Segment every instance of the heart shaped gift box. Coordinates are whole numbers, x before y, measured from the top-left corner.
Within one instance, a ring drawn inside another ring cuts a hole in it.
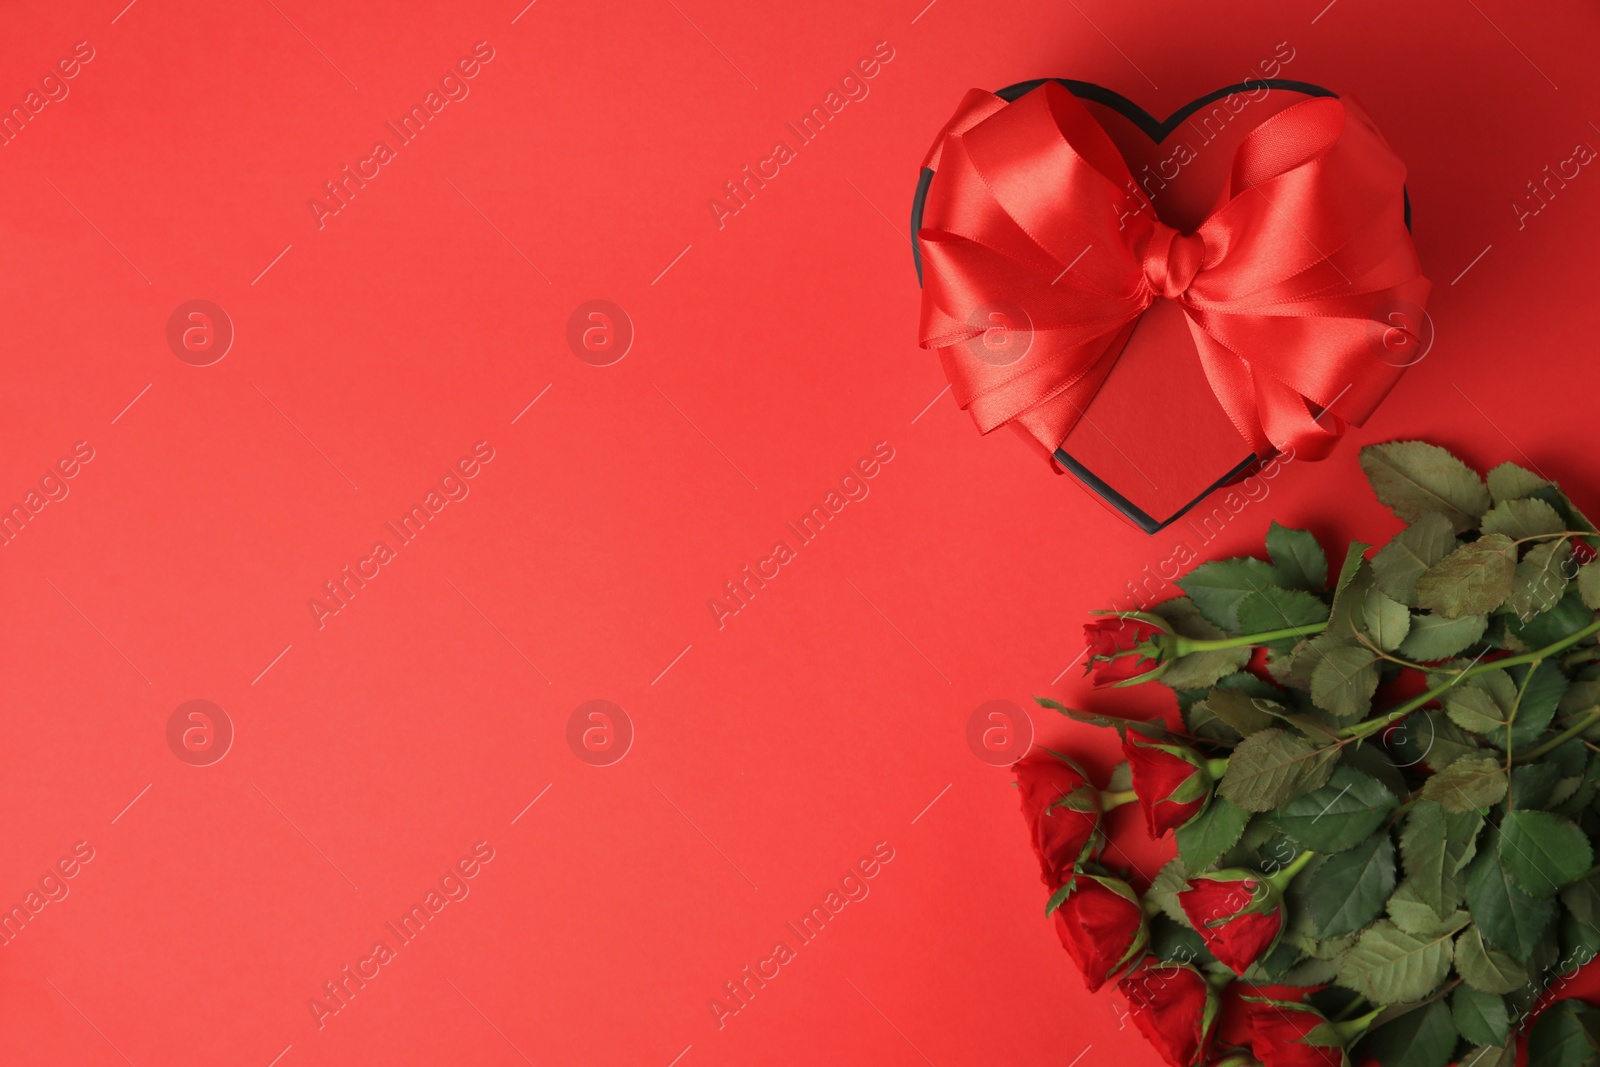
[[[972,91],[935,141],[921,173],[912,212],[913,251],[923,292],[922,346],[937,349],[958,401],[985,432],[1010,424],[1135,526],[1154,534],[1224,486],[1240,481],[1270,462],[1323,457],[1349,425],[1361,424],[1405,369],[1426,354],[1432,331],[1423,309],[1428,290],[1411,243],[1403,167],[1359,107],[1314,84],[1259,78],[1208,94],[1160,121],[1116,92],[1085,82],[1046,78],[992,92]]]

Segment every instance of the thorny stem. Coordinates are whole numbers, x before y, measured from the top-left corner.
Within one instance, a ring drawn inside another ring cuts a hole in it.
[[[1537,759],[1581,734],[1597,722],[1600,722],[1600,707],[1592,710],[1583,718],[1574,725],[1561,733],[1531,750],[1516,757],[1516,762],[1529,762]]]
[[[1508,781],[1510,780],[1513,760],[1513,748],[1512,729],[1528,687],[1538,667],[1540,660],[1535,660],[1525,674],[1517,690],[1515,700],[1505,723],[1506,756],[1505,763]],[[1512,809],[1514,797],[1514,788],[1508,791],[1507,802],[1507,811]]]
[[[1194,653],[1257,645],[1284,638],[1310,635],[1322,632],[1329,624],[1326,621],[1236,637],[1213,639],[1196,639],[1174,634],[1174,658]]]
[[[1600,617],[1594,622],[1569,636],[1538,650],[1498,660],[1477,663],[1456,673],[1449,682],[1420,694],[1381,717],[1338,730],[1338,735],[1343,741],[1368,736],[1383,729],[1437,698],[1467,678],[1492,670],[1533,663],[1559,652],[1600,631]]]

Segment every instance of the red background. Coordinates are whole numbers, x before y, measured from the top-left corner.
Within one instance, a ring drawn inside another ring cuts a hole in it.
[[[967,717],[984,701],[1047,694],[1096,708],[1158,710],[1161,694],[1089,695],[1074,666],[1085,611],[1125,602],[1125,584],[1175,553],[1254,550],[1271,518],[1313,528],[1331,548],[1397,528],[1361,484],[1355,444],[1423,435],[1484,466],[1512,458],[1556,478],[1597,511],[1592,287],[1600,179],[1585,170],[1520,230],[1510,203],[1579,142],[1596,143],[1596,8],[1576,0],[1526,10],[1505,0],[1231,4],[825,2],[776,8],[720,0],[324,5],[295,0],[117,0],[13,9],[0,49],[0,102],[10,108],[83,39],[95,56],[0,154],[5,362],[0,409],[0,500],[9,508],[81,440],[95,456],[0,554],[6,739],[0,747],[0,902],[19,902],[79,840],[95,855],[0,953],[0,1058],[15,1063],[629,1063],[1156,1064],[1111,995],[1088,996],[1052,934],[1007,777],[967,748]],[[917,300],[904,224],[921,154],[964,90],[1053,74],[1103,82],[1159,114],[1250,73],[1285,40],[1296,53],[1282,74],[1357,95],[1405,159],[1438,342],[1368,425],[1324,464],[1293,463],[1209,545],[1182,524],[1153,538],[1134,531],[1005,433],[981,440],[915,342]],[[470,489],[320,630],[306,604],[480,440],[495,450]],[[479,840],[496,850],[470,887],[320,1030],[308,1003]],[[869,488],[720,631],[706,603],[880,442],[895,451]],[[706,203],[882,40],[895,54],[857,101],[720,229]],[[307,203],[480,40],[495,56],[421,135],[319,230]],[[895,850],[870,887],[720,1030],[707,1004],[880,841]],[[624,307],[638,334],[626,358],[603,369],[578,360],[564,340],[568,315],[593,297]],[[163,336],[172,309],[196,298],[224,307],[238,334],[224,360],[203,368],[178,360]],[[567,717],[591,698],[621,704],[637,732],[625,759],[595,768],[568,748]],[[225,708],[237,735],[221,762],[195,768],[167,748],[167,719],[191,698]],[[1103,744],[1039,714],[1040,738],[1080,747]]]

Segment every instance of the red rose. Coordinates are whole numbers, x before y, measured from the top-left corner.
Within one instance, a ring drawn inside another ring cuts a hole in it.
[[[1201,812],[1210,800],[1212,780],[1204,757],[1182,745],[1158,743],[1129,730],[1123,744],[1123,752],[1131,767],[1133,789],[1144,812],[1151,837],[1157,837],[1184,824]]]
[[[1082,769],[1066,757],[1036,749],[1015,765],[1022,807],[1045,884],[1051,889],[1063,885],[1081,859],[1086,859],[1099,824],[1101,813],[1099,794]]]
[[[1189,888],[1177,895],[1180,906],[1213,955],[1240,976],[1273,947],[1283,927],[1282,895],[1257,871],[1217,871],[1189,880]]]
[[[1154,679],[1165,670],[1167,661],[1171,658],[1171,628],[1160,617],[1142,613],[1121,613],[1085,624],[1085,637],[1089,655],[1085,673],[1092,671],[1094,686],[1121,686]]]
[[[1270,1000],[1294,1003],[1301,1001],[1313,993],[1322,990],[1326,986],[1295,987],[1254,985],[1235,980],[1223,988],[1219,994],[1221,1005],[1213,1042],[1216,1047],[1237,1050],[1248,1049],[1253,1032],[1249,1018],[1250,1000]]]
[[[1277,1001],[1247,999],[1246,1004],[1252,1033],[1251,1046],[1253,1054],[1266,1067],[1347,1067],[1349,1062],[1338,1032],[1320,1013],[1303,1004]]]
[[[1581,538],[1573,538],[1572,543],[1572,559],[1580,566],[1586,565],[1593,561],[1600,553],[1586,541]]]
[[[1067,896],[1054,913],[1057,933],[1063,945],[1077,964],[1090,991],[1098,990],[1105,982],[1132,962],[1143,952],[1148,936],[1142,904],[1132,889],[1117,879],[1077,873]]]
[[[1156,1048],[1170,1067],[1191,1067],[1202,1060],[1217,1019],[1218,1001],[1214,989],[1198,971],[1187,965],[1152,963],[1141,968],[1122,980],[1118,987],[1128,998],[1130,1016],[1137,1027]]]

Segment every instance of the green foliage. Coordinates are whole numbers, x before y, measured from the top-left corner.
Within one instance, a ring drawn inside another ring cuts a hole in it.
[[[1528,1044],[1529,1063],[1544,1067],[1591,1067],[1600,1061],[1596,1048],[1600,1043],[1600,1012],[1579,1000],[1569,998],[1559,1001],[1541,1014],[1530,1034]]]
[[[1358,846],[1331,857],[1320,866],[1306,896],[1306,905],[1310,909],[1316,933],[1320,939],[1359,931],[1383,914],[1397,881],[1395,851],[1387,833],[1378,833]]]
[[[1381,826],[1399,803],[1397,797],[1375,779],[1346,766],[1335,767],[1328,782],[1319,789],[1291,800],[1274,811],[1267,817],[1288,836],[1305,847],[1323,854],[1336,853],[1353,847],[1364,840]]]
[[[1450,1008],[1442,999],[1405,1013],[1373,1030],[1361,1044],[1361,1055],[1372,1057],[1385,1067],[1445,1067],[1451,1060],[1451,1052],[1456,1046],[1458,1033]]]
[[[1482,477],[1443,448],[1405,440],[1363,448],[1359,459],[1375,494],[1407,525],[1380,547],[1349,543],[1334,575],[1315,535],[1273,522],[1260,555],[1203,562],[1175,582],[1185,595],[1142,609],[1171,627],[1172,646],[1159,679],[1178,693],[1183,728],[1054,706],[1080,722],[1143,733],[1195,749],[1193,792],[1206,803],[1176,830],[1177,853],[1146,889],[1153,952],[1224,974],[1176,900],[1193,879],[1210,871],[1243,869],[1269,884],[1260,907],[1284,909],[1281,937],[1243,976],[1256,983],[1325,986],[1311,1001],[1338,1021],[1316,1028],[1322,1039],[1353,1042],[1349,1063],[1375,1060],[1384,1067],[1512,1067],[1519,1029],[1556,975],[1600,954],[1600,882],[1593,843],[1600,829],[1600,566],[1600,532],[1557,485],[1515,464],[1502,463]],[[1528,1037],[1531,1065],[1600,1067],[1600,1011],[1563,1001],[1544,1011]],[[1369,1019],[1356,994],[1378,1009]]]
[[[1221,855],[1238,843],[1251,819],[1251,814],[1235,805],[1226,798],[1218,796],[1214,798],[1204,811],[1176,831],[1177,844],[1188,868],[1196,872],[1208,870]]]
[[[1230,758],[1228,769],[1219,786],[1219,794],[1248,812],[1266,812],[1321,787],[1330,777],[1336,755],[1326,747],[1316,747],[1303,737],[1275,727],[1254,733],[1238,745]]]

